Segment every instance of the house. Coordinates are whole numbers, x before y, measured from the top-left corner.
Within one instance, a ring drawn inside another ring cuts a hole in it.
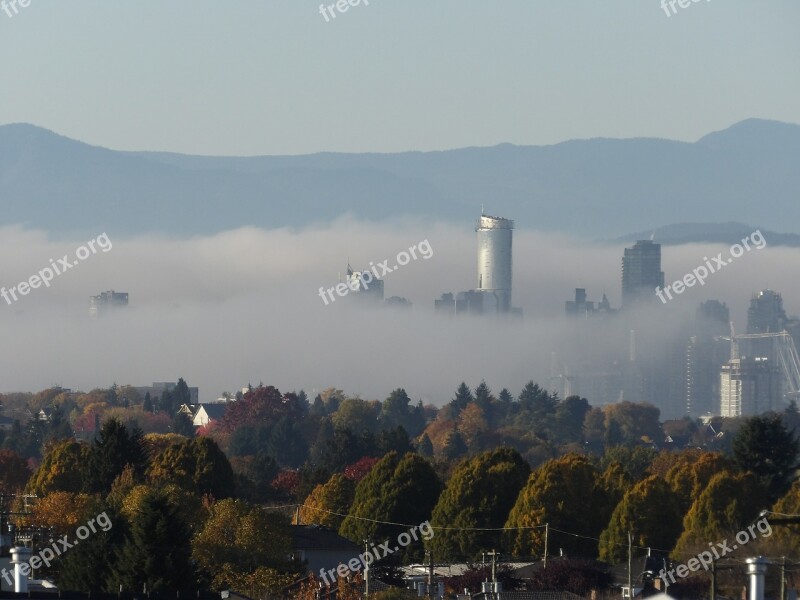
[[[194,426],[199,427],[205,426],[221,419],[225,414],[228,405],[225,403],[213,403],[211,404],[197,404],[194,412],[193,419]]]
[[[9,431],[12,429],[14,423],[14,419],[0,415],[0,430]]]
[[[362,547],[339,535],[335,530],[319,525],[291,525],[292,547],[295,555],[307,568],[313,574],[318,577],[321,569],[335,569],[341,564],[347,564],[351,559],[356,558],[364,551]]]

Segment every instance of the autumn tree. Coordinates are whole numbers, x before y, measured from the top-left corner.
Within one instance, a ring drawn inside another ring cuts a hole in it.
[[[551,527],[548,542],[551,548],[564,550],[567,554],[594,558],[597,553],[597,543],[593,541],[607,524],[610,513],[607,497],[608,493],[598,472],[584,455],[570,454],[560,458],[548,461],[533,472],[518,497],[510,512],[505,526],[510,529],[505,535],[504,544],[509,551],[517,555],[540,556],[544,554],[545,522]],[[560,531],[568,531],[579,536],[565,535]]]
[[[426,545],[432,552],[437,561],[473,559],[480,550],[496,545],[498,538],[497,532],[478,531],[474,528],[502,528],[518,496],[530,473],[530,468],[517,451],[509,448],[500,448],[477,455],[457,467],[440,497],[432,513],[431,524],[436,527],[465,529],[443,529],[428,541]]]
[[[57,535],[71,534],[79,524],[83,524],[89,516],[88,511],[93,499],[87,494],[78,494],[60,491],[55,491],[37,499],[31,508],[29,515],[25,517],[26,524],[43,527],[53,527]]]
[[[724,471],[713,476],[684,518],[682,534],[678,541],[674,551],[676,557],[684,556],[688,553],[706,549],[707,541],[722,539],[743,529],[757,519],[760,512],[767,504],[766,491],[761,480],[752,473],[733,474]]]
[[[800,553],[800,535],[797,534],[800,530],[800,524],[784,524],[774,527],[775,531],[772,541],[776,546],[780,546],[786,554],[798,556]],[[796,515],[800,514],[800,480],[796,480],[786,494],[778,500],[772,508],[772,511],[780,515]]]
[[[280,513],[268,511],[260,507],[255,507],[238,500],[227,499],[213,504],[204,526],[192,541],[192,555],[198,566],[210,576],[213,589],[217,590],[228,589],[245,578],[250,578],[261,569],[262,575],[266,575],[265,569],[271,569],[274,574],[290,571],[296,568],[288,558],[291,553],[291,539],[289,519]]]
[[[674,465],[664,476],[666,481],[676,493],[680,499],[682,512],[686,514],[697,499],[707,488],[713,477],[722,471],[733,470],[733,464],[720,453],[712,452],[690,453],[682,453],[686,459]]]
[[[335,530],[339,529],[353,502],[354,498],[356,483],[342,474],[334,474],[329,481],[316,487],[306,499],[300,510],[300,518],[303,524],[319,524]]]
[[[28,481],[27,492],[42,496],[55,491],[79,493],[88,487],[88,475],[86,468],[90,450],[89,445],[73,440],[66,440],[48,446],[41,464]]]
[[[627,557],[628,535],[632,534],[633,544],[640,547],[651,547],[668,550],[673,548],[682,528],[682,517],[679,498],[666,482],[656,476],[651,476],[637,483],[625,495],[612,514],[608,527],[601,533],[599,549],[600,559],[613,564],[621,562]]]

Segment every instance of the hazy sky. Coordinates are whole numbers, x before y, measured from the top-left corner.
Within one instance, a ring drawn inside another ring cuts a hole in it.
[[[690,141],[750,116],[800,123],[800,3],[795,0],[701,0],[668,17],[657,0],[371,0],[326,23],[317,0],[138,0],[134,3],[103,0],[35,0],[11,19],[0,11],[0,123],[29,122],[87,142],[117,149],[165,150],[208,154],[294,154],[326,150],[349,151],[425,150],[500,143],[547,144],[573,138],[656,136]]]

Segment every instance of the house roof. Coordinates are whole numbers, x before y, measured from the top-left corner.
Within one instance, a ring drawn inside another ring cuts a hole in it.
[[[335,531],[326,527],[318,525],[291,525],[292,544],[294,548],[300,550],[341,550],[354,551],[356,556],[362,547],[341,536]]]
[[[210,403],[208,404],[202,404],[198,405],[197,411],[203,409],[210,419],[219,419],[223,417],[227,409],[227,403]]]

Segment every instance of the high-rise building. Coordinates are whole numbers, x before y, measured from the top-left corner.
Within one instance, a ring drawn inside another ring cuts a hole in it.
[[[128,305],[128,293],[118,293],[111,290],[95,296],[91,296],[89,300],[89,313],[91,317],[99,317],[111,310]]]
[[[664,274],[661,270],[661,245],[649,240],[640,240],[631,248],[625,248],[622,263],[622,308],[629,308],[642,302],[652,302],[656,297],[655,292],[656,288],[664,288]]]
[[[476,229],[478,246],[478,292],[494,296],[494,302],[490,303],[497,307],[496,311],[502,313],[509,312],[511,308],[512,280],[512,237],[514,222],[508,219],[482,214],[478,221]]]
[[[512,236],[514,221],[504,218],[482,214],[477,223],[476,229],[478,246],[477,261],[477,288],[454,295],[450,293],[443,294],[439,300],[435,300],[436,313],[447,314],[457,314],[464,313],[480,315],[494,315],[509,314],[521,317],[522,310],[511,306],[512,287]]]
[[[748,311],[747,334],[766,333],[778,333],[786,329],[787,321],[787,316],[784,310],[781,295],[771,290],[763,290],[752,297]]]
[[[778,409],[781,395],[780,371],[768,358],[757,358],[745,357],[732,359],[722,367],[720,378],[720,415],[724,417],[751,416]]]

